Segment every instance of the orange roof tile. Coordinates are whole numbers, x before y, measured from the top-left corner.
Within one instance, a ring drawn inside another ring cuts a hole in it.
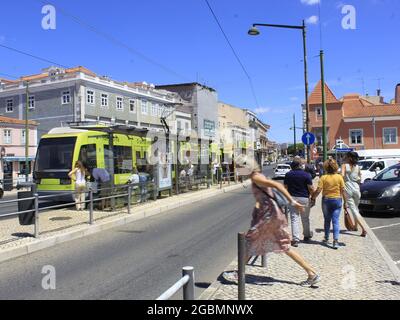
[[[344,118],[350,118],[371,117],[397,116],[400,116],[400,104],[391,104],[379,105],[367,104],[365,100],[361,98],[357,99],[351,100],[344,100],[343,105],[343,110]]]
[[[2,116],[0,116],[0,123],[17,124],[25,124],[25,120],[21,120],[13,118],[6,117]],[[31,125],[38,125],[38,123],[34,121],[29,121],[27,122]]]
[[[317,104],[321,105],[322,103],[322,90],[321,79],[317,84],[312,92],[309,97],[309,103],[310,105]],[[335,96],[327,84],[325,82],[325,95],[326,103],[336,103],[340,102]]]
[[[95,73],[88,69],[84,67],[80,66],[72,68],[66,69],[65,68],[65,73],[68,74],[70,74],[80,72],[84,73],[91,76],[95,77],[97,76]],[[30,81],[39,80],[45,78],[49,76],[48,72],[44,72],[44,73],[32,75],[24,76],[21,77],[19,81]]]

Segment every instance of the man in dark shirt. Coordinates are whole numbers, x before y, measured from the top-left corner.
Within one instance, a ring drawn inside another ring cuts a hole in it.
[[[305,206],[305,210],[302,214],[294,208],[290,207],[290,214],[292,233],[292,246],[297,247],[300,240],[300,230],[299,223],[301,218],[303,227],[304,241],[307,242],[312,238],[313,234],[311,230],[309,215],[310,215],[310,197],[314,190],[311,175],[302,169],[302,160],[295,159],[291,165],[292,171],[286,174],[284,181],[284,185],[293,198],[300,203]]]

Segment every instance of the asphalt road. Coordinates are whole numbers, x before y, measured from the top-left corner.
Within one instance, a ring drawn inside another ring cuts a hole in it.
[[[250,189],[243,188],[226,194],[157,216],[139,221],[88,237],[63,244],[0,264],[0,299],[132,299],[136,300],[153,299],[166,290],[181,277],[181,267],[191,265],[195,267],[196,287],[196,296],[200,295],[204,289],[218,277],[220,273],[236,256],[237,232],[246,231],[249,226],[252,208],[254,204]],[[54,266],[56,271],[56,290],[47,291],[42,289],[42,268],[48,265]],[[181,293],[175,297],[181,298]]]
[[[364,214],[363,215],[368,224],[373,230],[375,234],[381,242],[399,268],[400,268],[400,214],[388,214],[376,212],[378,213],[374,213]]]

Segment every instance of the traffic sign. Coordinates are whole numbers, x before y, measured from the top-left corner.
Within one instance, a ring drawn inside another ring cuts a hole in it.
[[[308,146],[314,144],[316,139],[314,134],[310,133],[311,132],[306,132],[302,137],[302,141],[304,144],[304,145]]]

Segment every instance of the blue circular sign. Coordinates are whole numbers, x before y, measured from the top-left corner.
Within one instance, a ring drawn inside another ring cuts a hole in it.
[[[302,141],[304,144],[304,145],[308,146],[314,144],[316,139],[314,134],[309,132],[306,132],[302,137]]]

